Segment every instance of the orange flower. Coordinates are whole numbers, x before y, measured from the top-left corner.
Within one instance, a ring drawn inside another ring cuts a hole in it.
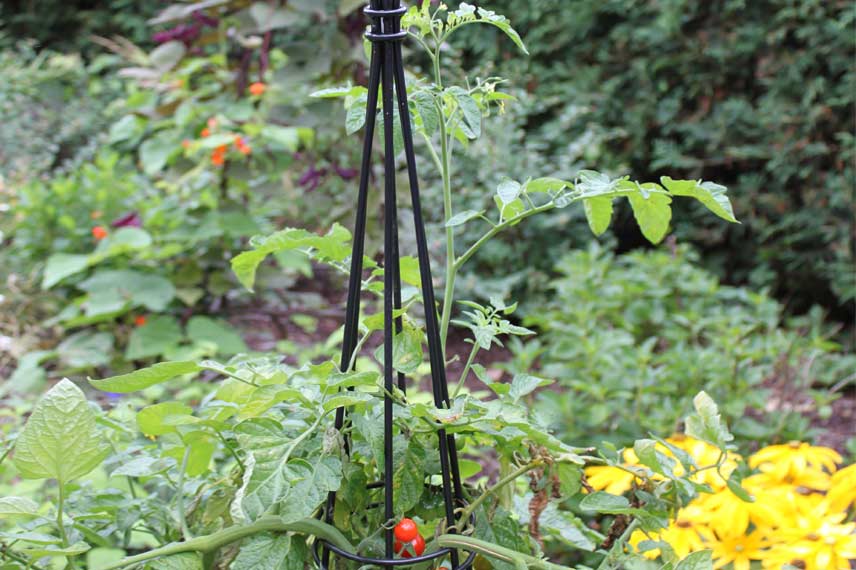
[[[267,88],[265,84],[261,82],[256,82],[249,85],[249,90],[252,95],[258,97],[264,94]]]
[[[139,315],[135,317],[134,322],[135,326],[140,327],[146,324],[147,320],[146,316],[144,315]]]
[[[244,138],[237,134],[234,139],[234,144],[238,151],[245,155],[249,155],[251,152],[251,147],[245,142]]]
[[[107,237],[108,233],[106,229],[102,226],[94,226],[91,231],[92,235],[95,239],[95,240],[99,241]]]
[[[200,136],[204,138],[204,137],[208,137],[211,133],[210,129],[206,127],[205,129],[204,127],[200,133]]]
[[[216,166],[222,166],[225,162],[225,156],[228,149],[227,145],[222,145],[217,147],[212,151],[211,156],[211,162]]]
[[[210,129],[214,129],[218,126],[218,122],[216,118],[213,117],[208,119],[207,124]]]

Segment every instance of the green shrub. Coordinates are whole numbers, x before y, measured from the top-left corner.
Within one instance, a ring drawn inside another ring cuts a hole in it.
[[[689,178],[714,179],[730,188],[742,226],[714,227],[694,215],[675,223],[678,238],[691,240],[703,250],[703,262],[729,282],[767,286],[793,310],[802,312],[817,302],[837,311],[839,317],[852,320],[856,281],[853,274],[851,237],[854,138],[852,132],[856,95],[852,62],[856,5],[822,0],[705,1],[679,0],[669,2],[533,0],[522,10],[517,2],[499,0],[498,9],[513,12],[532,55],[530,59],[506,57],[509,48],[490,31],[481,31],[463,46],[468,61],[493,62],[485,72],[515,77],[534,97],[525,102],[521,122],[527,132],[526,148],[535,148],[560,171],[574,153],[574,138],[586,148],[577,157],[584,165],[654,177],[667,170]],[[622,250],[640,244],[633,224],[617,224]]]
[[[594,244],[587,250],[565,255],[556,268],[560,275],[552,284],[550,297],[524,306],[530,315],[524,321],[545,331],[540,342],[517,350],[521,367],[538,358],[544,375],[555,379],[568,391],[540,399],[541,410],[550,417],[550,424],[570,437],[596,443],[605,438],[618,444],[626,444],[636,434],[650,431],[664,433],[676,430],[692,395],[702,389],[723,401],[723,413],[733,423],[735,432],[748,439],[772,441],[809,438],[809,421],[798,411],[791,411],[772,388],[784,376],[787,390],[808,393],[822,411],[830,396],[821,389],[843,379],[856,363],[856,357],[836,355],[837,345],[830,341],[821,323],[820,313],[786,324],[780,304],[763,293],[722,285],[715,276],[697,266],[698,257],[684,246],[674,250],[615,255]]]

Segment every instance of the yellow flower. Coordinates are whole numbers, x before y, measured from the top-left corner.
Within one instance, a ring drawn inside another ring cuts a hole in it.
[[[760,466],[760,472],[745,480],[751,479],[766,489],[786,488],[793,493],[794,488],[799,488],[803,491],[824,491],[830,488],[831,478],[829,474],[822,470],[808,468],[799,472],[790,471],[782,473],[777,465],[766,463]]]
[[[631,489],[633,485],[634,480],[638,479],[635,475],[618,467],[608,466],[592,466],[585,470],[587,479],[590,486],[596,490],[602,490],[611,494],[620,495]],[[638,465],[639,461],[632,449],[625,449],[622,456],[625,465],[631,466]]]
[[[828,501],[831,510],[836,510],[843,511],[849,508],[856,500],[856,463],[851,465],[840,470],[832,475],[829,489],[826,496],[826,501]]]
[[[748,535],[742,533],[727,535],[722,538],[717,538],[709,544],[715,562],[713,566],[717,569],[732,563],[733,570],[750,570],[753,560],[764,560],[766,555],[766,542],[759,532],[755,531]]]
[[[761,449],[750,457],[749,462],[750,466],[772,474],[783,480],[802,477],[807,470],[834,472],[838,463],[842,463],[842,457],[834,450],[826,447],[812,446],[803,442],[792,441],[787,444],[769,446]]]
[[[586,469],[586,475],[589,485],[596,490],[601,491],[616,495],[620,495],[631,489],[635,476],[619,468],[610,466],[593,466]]]
[[[785,542],[773,546],[764,559],[764,570],[779,570],[789,565],[807,570],[850,570],[851,566],[850,562],[856,560],[856,523],[840,524],[826,522],[819,527],[815,533],[809,533],[799,540],[792,542]]]
[[[750,522],[759,527],[776,527],[781,521],[781,515],[772,497],[762,493],[754,494],[755,502],[745,502],[727,488],[712,495],[700,497],[700,504],[709,514],[710,519],[709,526],[722,536],[729,535],[744,534],[749,526]]]

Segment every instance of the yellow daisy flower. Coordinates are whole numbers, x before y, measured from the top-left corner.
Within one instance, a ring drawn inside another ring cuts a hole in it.
[[[701,501],[701,506],[708,511],[710,518],[709,526],[722,536],[727,535],[744,534],[749,527],[750,522],[759,527],[776,527],[781,521],[781,514],[775,502],[770,500],[772,498],[762,493],[756,493],[754,502],[745,502],[727,488],[712,495],[704,496]]]
[[[831,510],[843,511],[847,509],[856,502],[856,463],[844,468],[843,468],[832,475],[829,489],[826,496],[826,501],[828,501]]]
[[[793,441],[786,444],[769,446],[761,449],[749,458],[749,463],[752,468],[759,468],[766,463],[775,466],[769,471],[783,480],[789,477],[799,477],[806,471],[810,469],[817,471],[826,470],[833,473],[836,469],[838,464],[842,462],[842,457],[834,450],[826,447],[812,446],[803,442]]]
[[[801,540],[774,545],[764,559],[764,570],[779,570],[788,566],[800,568],[807,570],[851,570],[851,561],[856,561],[856,523],[838,524],[826,522],[814,533],[808,534]]]
[[[715,537],[708,546],[711,548],[714,561],[714,568],[719,569],[731,563],[733,570],[750,570],[753,561],[764,560],[766,553],[765,549],[766,545],[765,539],[759,532],[755,531],[748,535],[741,533],[726,535],[722,538]]]
[[[596,490],[600,490],[605,491],[611,494],[620,495],[626,492],[632,488],[634,480],[638,479],[635,475],[618,467],[608,466],[590,466],[585,471],[587,479],[590,486]],[[622,455],[625,465],[630,466],[638,465],[639,461],[632,449],[625,449]]]

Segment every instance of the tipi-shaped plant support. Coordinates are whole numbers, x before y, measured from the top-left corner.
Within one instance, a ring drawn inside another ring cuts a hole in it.
[[[410,189],[422,291],[434,403],[438,407],[449,407],[449,398],[444,359],[435,304],[426,234],[422,214],[402,55],[401,41],[407,34],[401,28],[401,18],[407,10],[398,0],[371,0],[364,13],[372,20],[371,31],[365,35],[372,43],[364,140],[351,262],[341,363],[341,370],[347,371],[357,346],[370,167],[379,95],[382,99],[384,138],[384,321],[383,362],[385,395],[384,402],[384,463],[382,480],[369,486],[383,489],[384,519],[390,521],[394,518],[393,459],[393,401],[391,397],[395,385],[405,393],[406,381],[404,374],[395,371],[393,363],[393,338],[402,328],[401,317],[395,314],[401,307],[401,293],[396,196],[394,136],[394,108],[397,103]],[[316,544],[315,557],[320,569],[327,570],[332,556],[384,568],[412,566],[434,560],[449,559],[453,570],[471,569],[475,553],[462,560],[457,550],[446,548],[411,558],[395,558],[393,528],[385,528],[385,558],[365,558],[320,540]],[[438,428],[442,488],[447,532],[452,532],[457,525],[455,508],[464,503],[454,436]],[[327,523],[332,523],[337,494],[330,493],[323,515]],[[347,423],[347,409],[341,408],[336,412],[335,425],[340,431]],[[346,439],[345,450],[350,451]]]

